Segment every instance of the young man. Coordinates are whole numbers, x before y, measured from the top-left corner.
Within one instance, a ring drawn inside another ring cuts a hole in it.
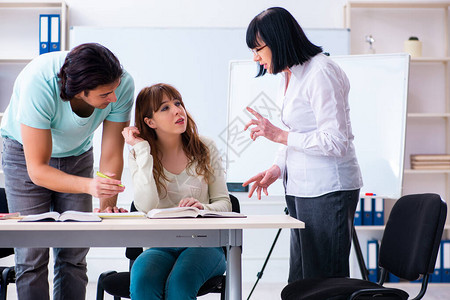
[[[123,140],[121,132],[129,123],[134,94],[134,83],[132,78],[121,66],[118,60],[111,51],[99,44],[82,44],[67,52],[54,52],[39,56],[27,65],[16,80],[10,103],[2,120],[1,133],[3,140],[2,164],[5,176],[5,186],[10,212],[19,212],[24,215],[55,211],[62,212],[67,210],[92,211],[92,196],[100,198],[100,210],[119,212],[116,206],[117,194],[125,189],[119,185],[123,166]],[[49,300],[48,272],[49,248],[16,248],[16,285],[19,299]],[[54,248],[54,299],[84,299],[87,281],[85,257],[89,249]],[[100,170],[113,179],[93,178],[93,155],[92,144],[93,132],[103,123],[100,165]]]

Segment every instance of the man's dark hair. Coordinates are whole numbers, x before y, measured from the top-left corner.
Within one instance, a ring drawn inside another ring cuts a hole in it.
[[[76,95],[83,91],[87,94],[89,91],[94,89],[101,85],[110,84],[116,82],[123,75],[123,70],[117,57],[107,48],[97,43],[86,43],[73,48],[66,57],[65,61],[58,74],[60,81],[60,95],[63,100],[71,100]]]

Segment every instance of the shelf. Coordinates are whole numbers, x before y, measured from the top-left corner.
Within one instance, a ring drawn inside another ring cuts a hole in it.
[[[384,230],[385,226],[383,225],[378,225],[374,226],[370,225],[358,225],[354,227],[356,228],[354,229],[361,231],[361,230],[370,231],[375,231]]]
[[[432,169],[426,170],[408,169],[404,169],[404,174],[413,174],[411,175],[420,174],[450,174],[450,167],[449,169],[433,170]]]
[[[7,2],[1,2],[0,0],[0,8],[45,8],[49,7],[60,8],[66,5],[64,1],[34,1],[14,2],[9,1]]]
[[[446,8],[450,6],[450,2],[385,2],[381,1],[369,2],[354,1],[350,1],[348,4],[353,8],[434,8],[439,9]]]
[[[7,63],[28,63],[33,59],[31,58],[0,58],[0,64]]]
[[[436,63],[446,63],[450,61],[450,57],[413,57],[415,58],[411,58],[411,62],[414,63],[431,63],[429,62]]]
[[[450,118],[450,113],[409,113],[408,112],[407,117],[412,118]]]

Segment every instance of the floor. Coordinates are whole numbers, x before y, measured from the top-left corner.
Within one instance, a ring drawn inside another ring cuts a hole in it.
[[[280,299],[280,293],[285,284],[279,283],[265,283],[261,280],[256,287],[250,299],[261,300],[265,300]],[[445,283],[437,284],[430,283],[426,294],[423,300],[445,300],[450,299],[450,283]],[[409,293],[411,298],[416,295],[420,288],[419,284],[403,283],[396,284],[391,284],[391,286],[403,289]],[[88,285],[86,300],[94,300],[96,297],[96,283],[91,281]],[[255,283],[243,283],[243,299],[248,299],[249,294]],[[17,300],[17,297],[15,293],[15,285],[11,283],[8,287],[8,293],[7,300]],[[220,298],[218,294],[210,294],[197,298],[200,300],[219,300]],[[113,296],[105,295],[105,300],[113,300]]]

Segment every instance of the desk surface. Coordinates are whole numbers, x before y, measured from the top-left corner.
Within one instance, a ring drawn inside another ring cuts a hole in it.
[[[0,247],[89,247],[93,246],[104,247],[118,247],[123,246],[130,247],[153,246],[168,247],[212,247],[227,246],[227,299],[242,299],[241,268],[241,259],[242,233],[243,229],[282,228],[304,228],[304,223],[286,215],[251,215],[246,218],[206,218],[184,219],[140,219],[134,218],[112,219],[105,219],[100,222],[20,222],[16,219],[0,220]]]
[[[184,219],[153,219],[139,218],[105,219],[101,222],[20,222],[16,219],[0,220],[0,247],[117,247],[126,246],[130,247],[153,246],[155,242],[161,247],[194,246],[210,247],[223,246],[229,244],[240,245],[240,236],[243,229],[283,228],[304,228],[304,223],[286,215],[250,215],[246,218],[206,218]]]
[[[139,230],[198,230],[237,229],[287,228],[304,228],[304,223],[289,216],[285,215],[250,215],[245,218],[191,218],[169,219],[124,218],[119,218],[103,219],[102,222],[20,222],[16,219],[0,220],[0,232],[11,231],[21,231],[25,230],[30,231],[53,231],[57,230],[70,231],[72,230],[77,231],[83,230],[96,231],[106,231],[115,230],[126,231],[130,230],[134,231]]]

